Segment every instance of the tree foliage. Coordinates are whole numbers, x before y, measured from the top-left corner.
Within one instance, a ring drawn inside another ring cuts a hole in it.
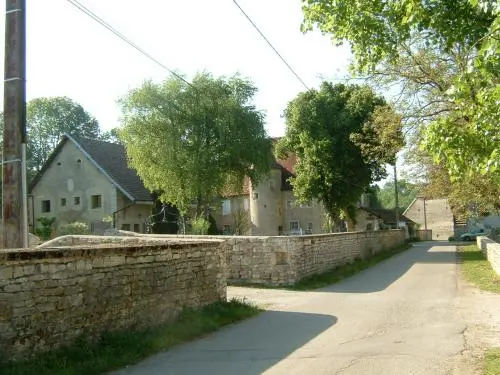
[[[354,56],[353,69],[358,73],[367,74],[370,79],[382,79],[383,83],[396,85],[409,95],[400,95],[408,123],[426,126],[423,145],[436,162],[443,164],[453,179],[469,176],[479,172],[490,176],[493,181],[500,181],[500,147],[498,127],[500,92],[500,22],[499,18],[500,2],[493,0],[439,0],[433,1],[411,0],[362,0],[354,2],[346,0],[304,0],[303,10],[305,18],[303,26],[305,31],[315,27],[330,35],[336,43],[350,42]]]
[[[75,135],[95,139],[99,138],[101,134],[97,120],[88,113],[84,109],[81,105],[66,97],[49,97],[33,99],[27,103],[27,132],[28,136],[27,155],[27,167],[30,172],[38,172],[48,158],[50,154],[60,141],[63,134],[67,133],[71,135]]]
[[[402,213],[406,209],[419,194],[421,187],[401,178],[398,182],[398,202]],[[391,209],[395,208],[395,188],[393,180],[385,183],[383,187],[378,190],[376,194],[377,196],[377,200],[382,208]]]
[[[364,191],[374,182],[385,176],[384,164],[387,160],[385,156],[392,160],[395,155],[384,155],[384,158],[366,158],[359,147],[351,139],[352,134],[362,134],[361,138],[370,140],[370,146],[379,146],[376,139],[378,132],[371,132],[370,123],[377,123],[373,116],[378,112],[377,108],[385,105],[384,99],[375,95],[369,87],[352,85],[334,85],[324,82],[318,90],[312,89],[299,95],[289,103],[285,111],[286,123],[286,134],[276,145],[277,156],[283,158],[289,153],[297,154],[296,175],[291,182],[299,202],[317,199],[323,203],[331,221],[336,221],[343,215],[352,218],[354,206]],[[367,125],[370,132],[364,135]]]
[[[175,76],[159,84],[146,82],[140,87],[130,92],[121,102],[124,116],[123,127],[119,135],[125,146],[131,166],[136,169],[148,189],[161,192],[160,199],[176,206],[182,214],[186,214],[192,203],[196,203],[198,216],[201,210],[205,211],[217,195],[221,194],[228,185],[241,187],[244,176],[249,176],[254,183],[269,172],[271,157],[271,145],[264,128],[264,116],[251,102],[256,89],[250,81],[234,76],[229,78],[212,76],[206,72],[195,76],[190,85]]]

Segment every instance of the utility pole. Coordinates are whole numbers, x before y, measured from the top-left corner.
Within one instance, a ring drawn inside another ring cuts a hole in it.
[[[394,176],[395,196],[395,213],[396,225],[396,229],[399,229],[399,206],[398,191],[398,187],[397,172],[396,161],[394,164],[393,170],[394,168]]]
[[[3,222],[3,248],[9,248],[28,247],[26,168],[26,126],[25,85],[26,35],[26,0],[6,0],[5,39],[4,103],[4,128],[2,161],[3,171],[2,192],[3,198],[2,202]]]

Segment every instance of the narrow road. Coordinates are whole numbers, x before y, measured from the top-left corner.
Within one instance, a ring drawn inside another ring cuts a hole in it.
[[[294,292],[237,288],[229,288],[229,296],[245,296],[267,306],[269,310],[254,318],[227,328],[207,337],[154,356],[136,365],[117,372],[123,375],[177,375],[184,374],[223,375],[227,374],[246,375],[269,374],[407,375],[474,374],[472,367],[464,362],[462,354],[467,350],[466,324],[462,306],[460,279],[457,268],[455,247],[444,243],[420,243],[409,250],[338,284],[313,292]]]

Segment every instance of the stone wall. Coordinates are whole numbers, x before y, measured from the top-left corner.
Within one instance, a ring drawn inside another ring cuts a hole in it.
[[[391,230],[389,231],[354,232],[318,235],[300,236],[266,237],[251,237],[228,240],[225,245],[231,249],[227,254],[228,280],[234,282],[280,285],[292,284],[306,277],[326,271],[344,264],[350,263],[357,259],[364,259],[404,243],[405,238],[403,230]]]
[[[81,335],[96,337],[104,331],[148,327],[171,320],[183,307],[198,307],[226,298],[225,258],[220,241],[136,241],[122,239],[120,243],[105,243],[71,247],[67,246],[34,249],[8,250],[0,251],[0,360],[21,357],[69,343]]]
[[[500,276],[500,244],[488,238],[489,237],[480,236],[476,238],[477,245],[482,251],[485,256],[491,264],[492,268]]]
[[[386,230],[382,231],[353,232],[300,236],[189,236],[167,235],[149,235],[120,231],[114,233],[131,236],[136,239],[145,238],[185,240],[216,238],[224,241],[223,247],[226,257],[228,281],[235,282],[276,285],[287,285],[292,284],[308,276],[328,270],[341,265],[365,258],[404,243],[405,237],[405,230]]]

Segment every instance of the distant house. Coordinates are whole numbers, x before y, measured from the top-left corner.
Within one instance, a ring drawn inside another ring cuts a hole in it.
[[[416,197],[403,214],[410,219],[419,225],[420,229],[425,229],[432,230],[432,239],[437,240],[447,240],[449,237],[454,236],[454,231],[455,221],[453,213],[446,198],[440,199],[426,199],[422,197]]]
[[[106,226],[106,222],[112,221],[116,228],[138,232],[144,232],[144,220],[151,215],[153,200],[151,193],[147,190],[134,170],[128,167],[125,151],[123,145],[65,135],[40,171],[29,186],[29,224],[32,231],[40,217],[54,217],[56,227],[77,221],[87,223],[91,231],[98,232]]]
[[[354,230],[361,231],[365,231],[387,229],[406,228],[408,236],[412,236],[416,228],[416,223],[401,213],[399,213],[399,225],[396,224],[396,209],[387,209],[364,207],[359,207],[356,211],[356,222]]]

